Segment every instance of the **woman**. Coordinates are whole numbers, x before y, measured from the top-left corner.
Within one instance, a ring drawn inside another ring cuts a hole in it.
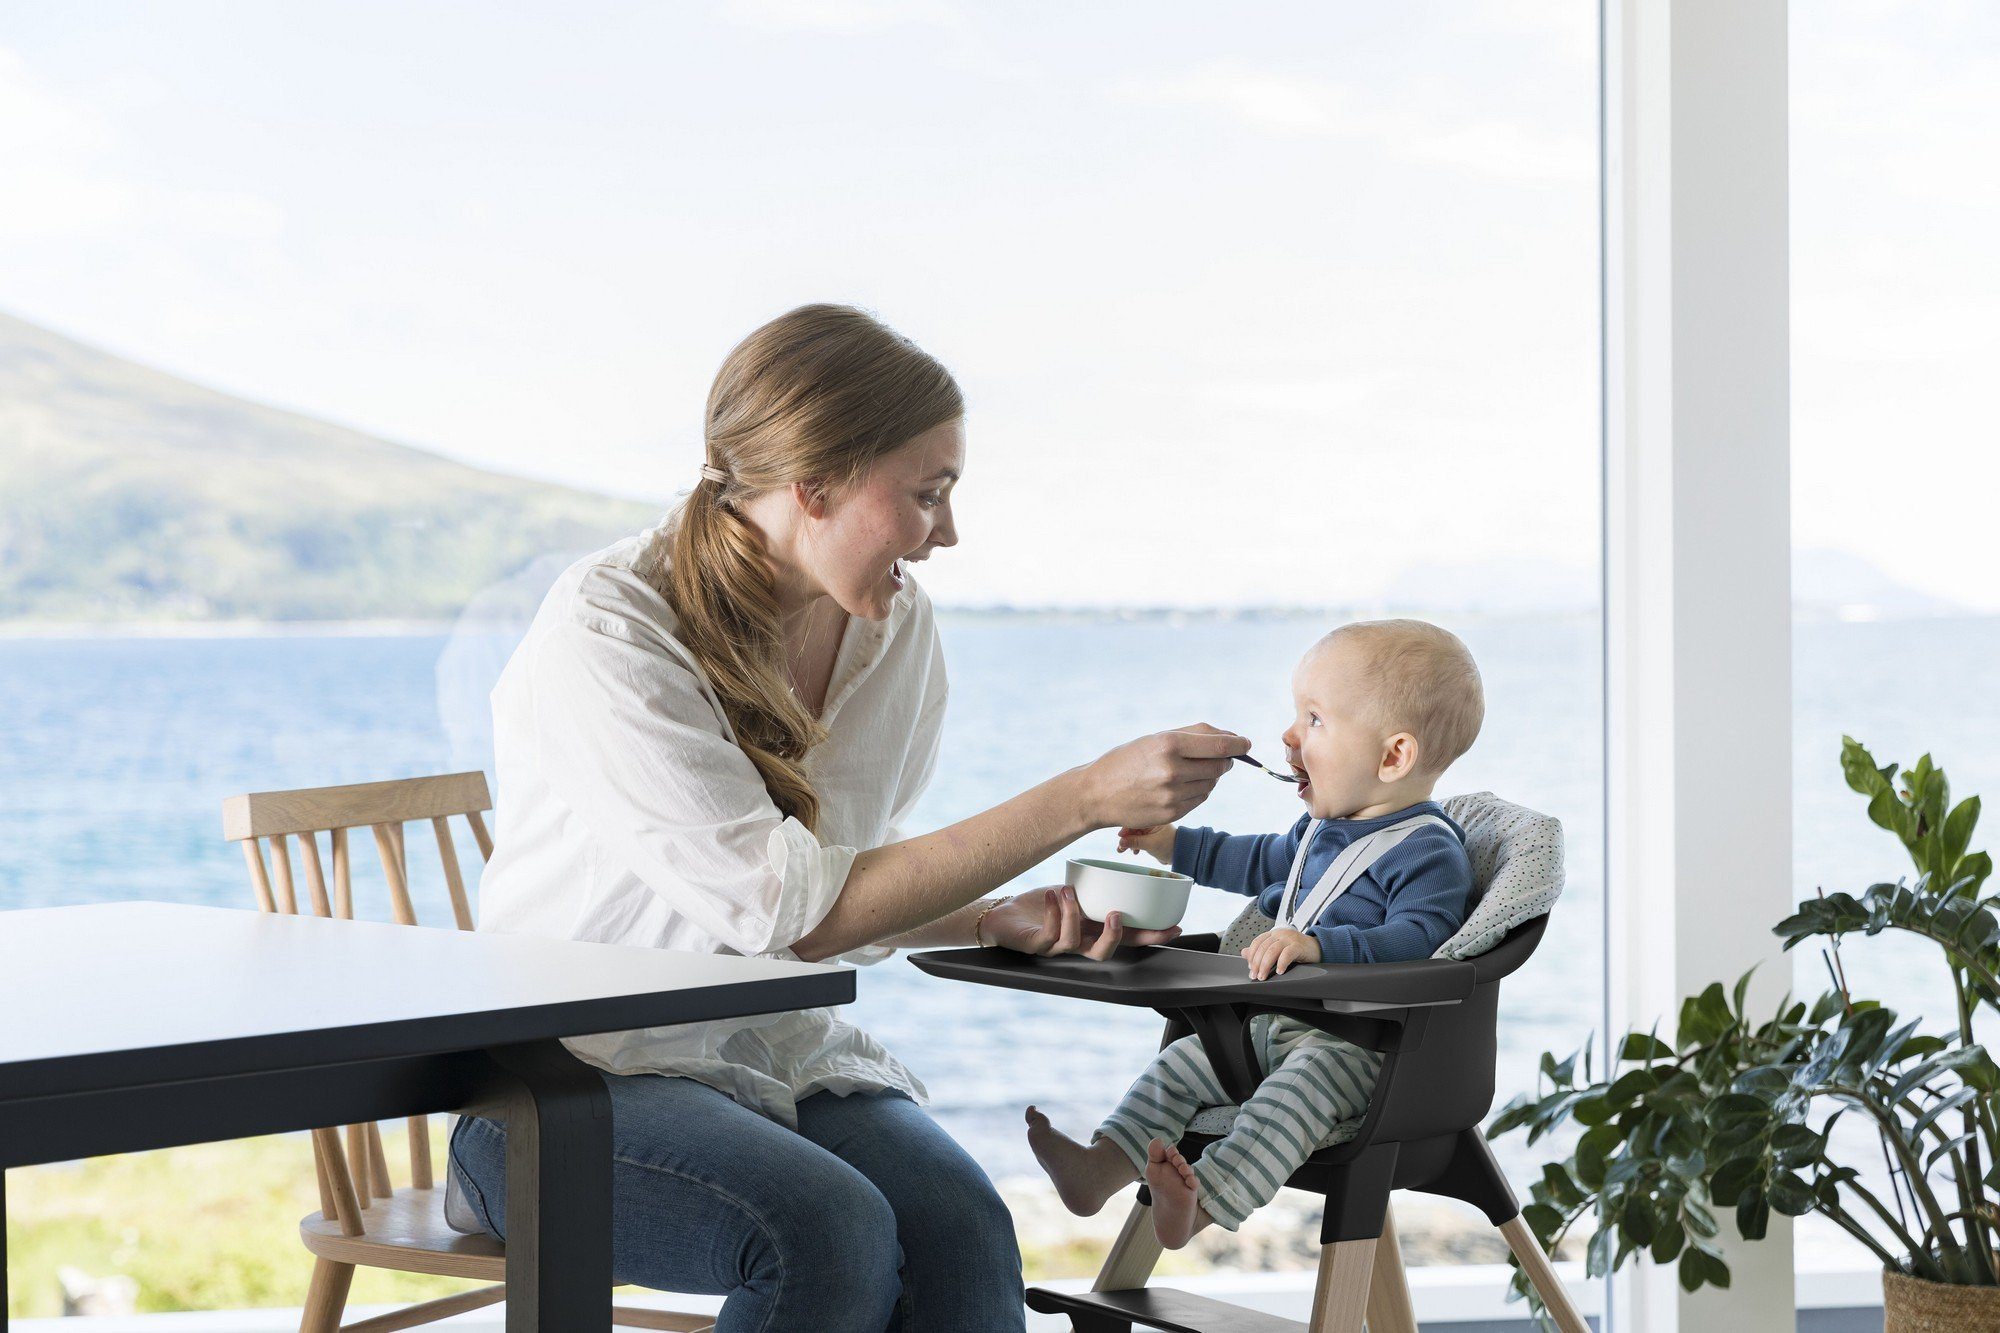
[[[481,889],[481,929],[676,949],[871,963],[901,946],[992,944],[1043,954],[1161,942],[1174,934],[1086,923],[1067,888],[982,899],[1090,829],[1172,822],[1200,803],[1247,740],[1206,726],[1141,738],[949,828],[907,840],[900,830],[933,773],[947,690],[931,609],[908,567],[957,542],[950,501],[965,458],[961,392],[937,361],[858,310],[821,304],[792,311],[751,334],[724,362],[709,396],[701,480],[667,525],[580,562],[559,578],[494,691],[499,837]],[[920,1109],[923,1085],[867,1034],[820,1010],[577,1039],[570,1049],[607,1073],[614,1111],[614,1268],[621,1280],[672,1291],[726,1294],[719,1330],[1019,1330],[1023,1324],[1018,1252],[1007,1212],[979,1167]],[[456,1217],[504,1237],[504,1128],[466,1117],[453,1137]]]

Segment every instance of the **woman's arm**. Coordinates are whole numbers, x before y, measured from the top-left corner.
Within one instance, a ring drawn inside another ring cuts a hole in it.
[[[981,931],[983,939],[975,939],[974,930],[981,917],[1007,900],[997,897],[983,897],[932,921],[880,942],[892,948],[940,948],[994,942],[991,931]]]
[[[1206,725],[1142,737],[950,828],[865,852],[822,844],[801,823],[778,812],[750,758],[723,731],[695,671],[666,633],[623,605],[634,593],[609,572],[597,571],[587,608],[524,648],[544,778],[611,858],[716,939],[746,956],[790,948],[801,958],[824,959],[906,933],[993,891],[1092,828],[1173,821],[1201,803],[1248,739]],[[1041,903],[1006,932],[1009,943],[1058,952],[1116,936],[1082,924],[1072,898],[1059,904],[1050,896],[1057,929],[1043,929]]]
[[[811,961],[903,935],[948,916],[1028,870],[1088,831],[1121,825],[1144,826],[1176,821],[1204,801],[1235,755],[1249,750],[1247,738],[1204,725],[1147,736],[1116,748],[1092,763],[1062,773],[995,807],[936,832],[859,854],[830,912],[791,948],[799,958]]]

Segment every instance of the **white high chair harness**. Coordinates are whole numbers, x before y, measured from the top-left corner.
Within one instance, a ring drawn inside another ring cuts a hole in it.
[[[1281,899],[1277,924],[1281,927],[1302,930],[1316,920],[1326,907],[1365,873],[1382,856],[1420,828],[1430,823],[1450,830],[1450,823],[1437,815],[1424,812],[1355,839],[1338,853],[1309,892],[1302,893],[1300,883],[1308,851],[1325,820],[1313,819],[1300,841]]]

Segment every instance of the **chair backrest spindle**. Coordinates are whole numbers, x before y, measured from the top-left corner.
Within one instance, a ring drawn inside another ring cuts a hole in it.
[[[459,929],[472,930],[474,925],[451,832],[446,817],[438,816],[431,820],[438,847],[440,860],[456,923]]]
[[[386,1155],[379,1124],[371,1122],[365,1126],[374,1194],[378,1197],[387,1199],[393,1192],[393,1186],[388,1170]]]
[[[340,1143],[338,1131],[330,1128],[311,1130],[315,1151],[316,1174],[320,1183],[322,1216],[338,1222],[344,1235],[362,1235],[363,1228],[360,1216],[360,1202],[356,1196]]]
[[[428,1190],[434,1187],[432,1160],[427,1132],[418,1132],[418,1125],[427,1126],[427,1117],[412,1117],[410,1123],[411,1187],[420,1190]]]
[[[322,918],[331,917],[332,911],[320,859],[316,833],[310,829],[299,834],[302,861],[305,868],[308,891],[310,895],[313,913]]]
[[[260,844],[255,837],[244,839],[242,846],[260,911],[274,912],[276,907]]]
[[[347,828],[339,827],[332,830],[330,835],[331,849],[330,853],[335,880],[334,913],[340,919],[353,919],[352,903],[351,862]]]
[[[408,890],[404,860],[398,839],[392,830],[401,828],[379,823],[372,826],[378,852],[389,887],[392,907],[397,924],[414,925],[418,923]]]
[[[287,838],[285,834],[276,834],[271,837],[271,860],[277,908],[285,914],[297,915],[297,902]]]
[[[468,822],[472,829],[483,860],[490,860],[493,849],[493,843],[481,813],[475,810],[465,812]]]
[[[353,1124],[346,1127],[346,1149],[345,1160],[339,1169],[347,1175],[352,1193],[357,1197],[360,1207],[365,1208],[372,1203],[373,1166],[366,1125]]]

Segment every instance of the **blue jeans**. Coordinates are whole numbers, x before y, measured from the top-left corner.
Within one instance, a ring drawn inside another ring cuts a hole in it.
[[[1020,1259],[1010,1215],[980,1167],[924,1112],[901,1093],[809,1096],[799,1102],[796,1133],[694,1080],[656,1075],[606,1075],[613,1109],[613,1267],[619,1281],[667,1291],[726,1295],[716,1333],[1017,1333],[1025,1327]],[[465,1116],[453,1133],[450,1160],[475,1214],[491,1233],[505,1239],[504,1127],[489,1120]]]

